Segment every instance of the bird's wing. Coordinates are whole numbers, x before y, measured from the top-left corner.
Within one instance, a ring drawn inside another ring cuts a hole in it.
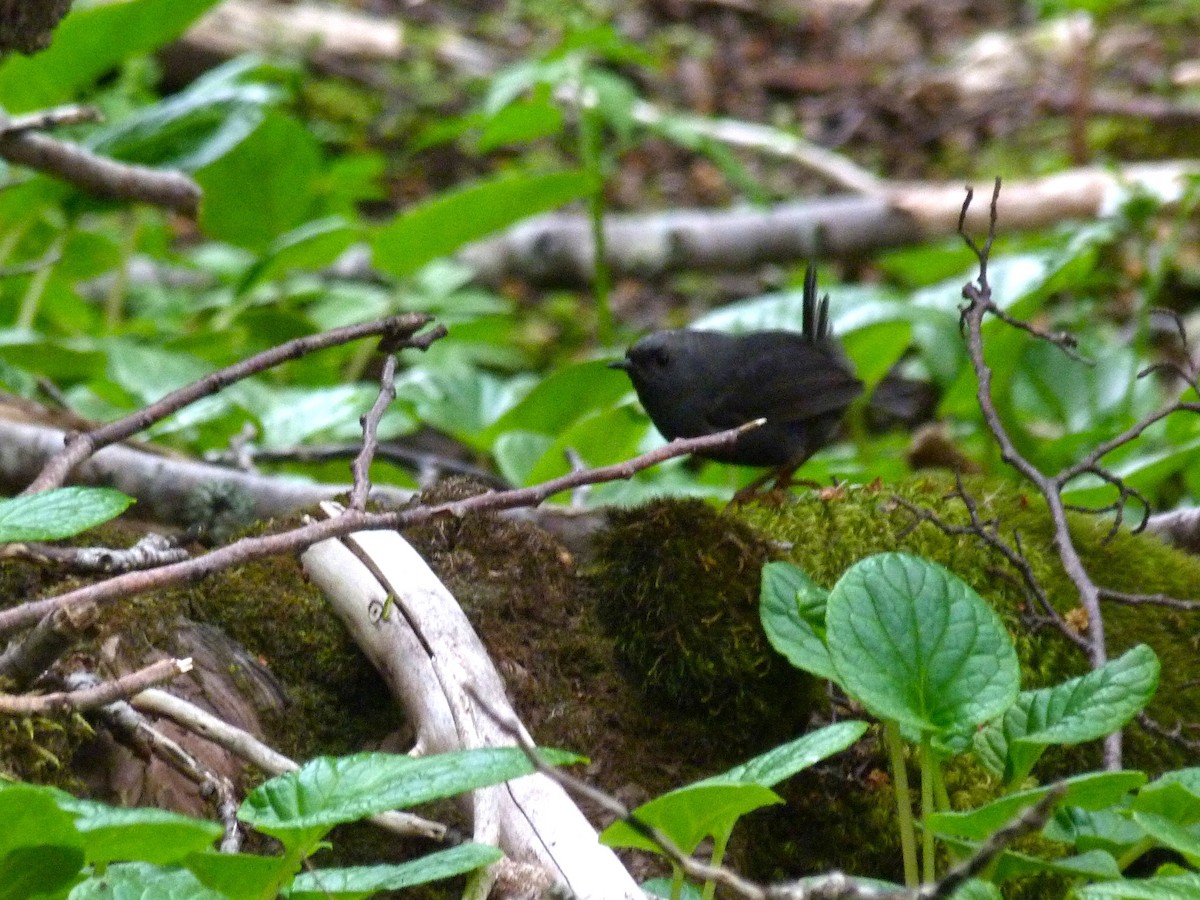
[[[729,379],[725,388],[713,401],[706,417],[714,428],[730,428],[760,417],[777,422],[802,420],[845,409],[862,391],[864,385],[853,375],[839,350],[798,340],[787,361],[782,364],[776,355],[748,353],[737,378]]]

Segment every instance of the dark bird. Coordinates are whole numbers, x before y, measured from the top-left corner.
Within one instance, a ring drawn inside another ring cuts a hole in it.
[[[793,471],[831,440],[843,414],[863,388],[837,340],[829,333],[828,296],[818,300],[815,269],[810,265],[805,277],[801,333],[771,329],[737,335],[713,331],[685,329],[655,332],[632,344],[624,358],[609,364],[628,373],[642,405],[658,429],[667,439],[703,436],[763,418],[766,424],[742,434],[731,447],[703,452],[705,457],[729,463],[775,468],[776,486],[785,486]]]

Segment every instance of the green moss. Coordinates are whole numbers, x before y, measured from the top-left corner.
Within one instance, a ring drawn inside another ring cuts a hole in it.
[[[743,734],[747,725],[754,724],[756,733],[765,721],[778,724],[781,734],[805,720],[821,693],[818,685],[791,667],[769,647],[758,619],[758,584],[762,565],[780,553],[762,533],[700,501],[662,501],[610,513],[610,527],[599,537],[590,579],[600,619],[614,635],[619,658],[647,692],[664,697],[678,709],[689,712],[702,711],[728,720],[734,734]],[[780,710],[788,710],[787,722],[780,722]]]

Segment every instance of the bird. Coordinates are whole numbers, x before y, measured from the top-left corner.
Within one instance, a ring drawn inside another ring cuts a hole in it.
[[[737,334],[689,328],[654,332],[631,344],[623,358],[609,363],[609,367],[625,371],[650,419],[666,439],[698,437],[732,428],[762,418],[766,423],[740,435],[732,445],[703,451],[697,455],[721,462],[774,469],[739,493],[739,499],[748,496],[774,474],[776,490],[790,485],[793,472],[831,440],[848,406],[864,390],[841,346],[830,332],[827,295],[818,300],[816,268],[809,264],[804,280],[801,331],[766,330]]]

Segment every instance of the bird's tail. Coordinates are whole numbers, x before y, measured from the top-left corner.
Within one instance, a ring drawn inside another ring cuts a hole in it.
[[[815,264],[809,263],[806,270],[803,295],[802,318],[802,334],[810,342],[815,343],[825,339],[829,336],[828,294],[818,300],[817,289],[817,274]]]

